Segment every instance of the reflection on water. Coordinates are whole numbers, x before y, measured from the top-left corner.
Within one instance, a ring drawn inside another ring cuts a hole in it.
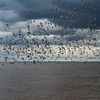
[[[99,100],[100,96],[100,67],[100,63],[57,63],[47,63],[35,64],[29,63],[26,65],[22,63],[17,63],[13,65],[8,63],[4,64],[1,63],[0,66],[0,100]]]

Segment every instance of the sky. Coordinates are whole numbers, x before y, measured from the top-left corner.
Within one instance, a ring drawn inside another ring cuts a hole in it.
[[[92,25],[88,26],[90,24],[89,19],[90,16],[97,16],[98,19],[99,17],[99,8],[100,10],[98,3],[99,5],[100,1],[98,0],[65,0],[32,0],[24,1],[26,0],[0,0],[0,21],[6,23],[11,23],[9,24],[15,23],[19,21],[26,21],[30,19],[37,19],[48,18],[50,21],[53,17],[54,18],[53,22],[59,24],[63,26],[70,27],[81,27],[85,28],[88,27],[95,28]],[[98,23],[95,27],[99,27],[99,23],[95,21],[94,20],[93,24]],[[68,20],[70,20],[70,23],[68,23]],[[63,18],[60,17],[63,16]]]
[[[89,35],[87,31],[86,33],[87,35],[81,34],[77,36],[76,34],[77,33],[76,30],[74,32],[73,29],[86,29],[86,31],[89,29],[99,29],[99,20],[100,12],[99,14],[100,9],[99,5],[98,5],[100,1],[98,0],[58,0],[27,0],[29,1],[23,0],[0,0],[0,30],[3,35],[1,35],[2,38],[4,35],[4,40],[5,38],[5,34],[8,36],[7,34],[6,33],[11,33],[11,35],[9,35],[10,38],[13,32],[14,33],[18,34],[19,30],[22,30],[22,33],[24,33],[24,35],[27,31],[27,24],[29,20],[32,22],[31,27],[32,36],[34,32],[37,36],[39,34],[43,35],[44,34],[43,30],[42,32],[39,32],[39,30],[37,27],[40,23],[41,22],[45,28],[46,30],[48,27],[47,33],[45,31],[45,34],[48,34],[60,35],[64,34],[65,36],[67,33],[69,40],[75,40],[77,41],[89,37]],[[73,36],[71,35],[70,34],[69,30],[64,30],[63,32],[63,28],[71,28],[72,30],[72,32],[71,33],[75,33]],[[90,38],[93,39],[95,35],[96,38],[98,34],[94,34],[93,33],[93,37]],[[45,20],[48,23],[52,23],[49,25],[45,24]],[[6,40],[4,41],[1,40],[1,43],[6,42]],[[98,36],[97,41],[98,43],[98,39],[100,36]],[[72,38],[69,38],[69,34],[70,36]],[[81,31],[83,34],[84,32],[83,30],[83,32]],[[32,21],[35,20],[36,22]],[[54,26],[56,25],[57,27]],[[96,33],[95,31],[94,33]],[[91,34],[90,35],[91,37]]]
[[[62,15],[64,16],[63,19],[66,23],[66,25],[68,25],[67,20],[71,20],[69,26],[74,27],[88,27],[87,24],[87,22],[89,18],[89,16],[95,16],[99,17],[99,8],[100,9],[98,4],[96,3],[100,3],[100,1],[98,0],[66,0],[34,0],[30,0],[26,1],[22,0],[0,0],[0,21],[8,23],[15,23],[15,22],[28,20],[29,18],[33,19],[48,18],[50,19],[55,18],[54,22],[59,24],[60,23],[61,25],[62,19],[60,18]],[[67,19],[66,21],[66,17],[68,17]],[[65,23],[63,23],[64,25],[65,27]],[[78,23],[77,25],[75,24]],[[97,7],[98,9],[96,9]],[[96,27],[98,27],[97,25]]]
[[[66,45],[66,43],[69,45],[74,42],[74,46],[76,46],[79,44],[86,46],[90,45],[91,46],[96,47],[100,47],[100,31],[99,26],[100,28],[100,21],[99,23],[100,17],[100,8],[99,6],[100,0],[0,0],[0,44],[3,45],[9,44],[14,45],[23,45],[21,46],[28,44],[37,44],[41,45],[46,43],[50,45]],[[27,34],[30,32],[32,34]],[[44,40],[45,38],[46,42]]]

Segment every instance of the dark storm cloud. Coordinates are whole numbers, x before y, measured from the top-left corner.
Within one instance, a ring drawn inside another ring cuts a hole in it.
[[[68,0],[0,0],[0,9],[4,11],[7,10],[13,10],[17,17],[15,18],[16,17],[9,19],[5,20],[2,18],[0,18],[0,21],[10,22],[28,20],[29,18],[33,19],[46,18],[50,19],[52,21],[51,19],[54,18],[53,22],[54,22],[63,26],[74,27],[98,27],[93,25],[96,23],[98,23],[97,25],[99,26],[99,23],[97,21],[92,21],[92,23],[89,19],[89,16],[95,16],[95,15],[99,17],[99,11],[95,12],[95,8],[96,4],[93,2],[98,2],[99,4],[99,0]],[[97,5],[97,8],[100,9],[99,5]],[[84,1],[83,3],[80,1]]]

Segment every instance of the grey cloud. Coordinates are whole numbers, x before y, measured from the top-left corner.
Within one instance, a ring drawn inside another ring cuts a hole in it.
[[[54,18],[56,19],[52,21],[56,23],[58,24],[61,24],[62,26],[73,27],[77,27],[75,28],[82,27],[90,27],[88,26],[89,24],[89,17],[91,14],[92,16],[94,12],[91,12],[91,5],[90,8],[88,2],[87,5],[83,6],[83,7],[82,9],[81,5],[80,0],[69,0],[71,1],[67,0],[1,0],[0,3],[0,9],[14,10],[16,14],[20,17],[17,17],[17,18],[13,20],[14,19],[9,19],[8,23],[9,22],[12,20],[16,22],[17,21],[28,20],[30,18],[32,19],[47,18],[51,20],[53,18]],[[64,19],[65,23],[61,23],[62,19],[61,16],[63,16],[63,21]],[[66,14],[68,15],[67,19],[65,18]],[[57,9],[55,10],[54,11],[54,7],[57,7]],[[88,12],[84,12],[83,8],[85,9],[85,11],[88,10],[86,11]],[[95,26],[90,25],[91,28],[92,26],[92,28]],[[0,19],[1,21],[5,21],[2,19]],[[86,2],[88,0],[85,0],[85,4]],[[59,11],[56,11],[57,10],[59,9]],[[98,0],[96,0],[97,3]],[[93,21],[92,25],[94,23]],[[69,20],[69,24],[68,22]],[[90,1],[91,3],[91,0]],[[73,14],[75,15],[72,15]]]
[[[61,34],[57,35],[57,33],[55,34],[50,34],[49,36],[47,35],[43,35],[43,33],[40,34],[42,35],[37,35],[37,33],[34,37],[34,34],[27,35],[27,32],[21,33],[22,34],[18,33],[20,32],[16,33],[14,31],[13,29],[14,34],[15,33],[14,36],[12,32],[5,32],[3,33],[1,32],[3,35],[4,36],[0,35],[0,44],[4,44],[19,45],[34,44],[39,45],[48,43],[46,44],[51,45],[60,45],[68,43],[68,44],[70,43],[74,43],[74,46],[76,46],[80,44],[85,45],[90,45],[100,47],[100,34],[99,36],[100,30],[92,31],[88,29],[84,29],[82,32],[82,29],[68,29],[67,31],[66,29],[66,34],[61,35],[63,34]],[[45,37],[47,37],[46,39],[45,41]],[[55,29],[54,32],[56,32],[56,31]],[[6,35],[3,34],[6,33]],[[20,34],[20,36],[18,35]]]

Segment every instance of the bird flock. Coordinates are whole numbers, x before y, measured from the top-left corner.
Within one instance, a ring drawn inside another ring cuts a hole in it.
[[[0,37],[0,43],[1,41],[0,48],[0,61],[11,62],[21,62],[19,61],[26,62],[34,62],[32,63],[38,62],[63,61],[76,61],[80,62],[95,61],[100,61],[100,48],[96,43],[98,37],[97,36],[98,33],[100,33],[100,32],[95,33],[97,32],[93,29],[88,29],[88,32],[84,32],[84,30],[87,30],[87,29],[80,29],[80,31],[76,31],[79,29],[75,29],[63,27],[60,25],[58,25],[51,22],[56,19],[54,18],[43,21],[39,21],[37,25],[36,23],[38,22],[34,19],[30,20],[29,19],[25,25],[26,29],[25,28],[26,32],[23,33],[23,29],[19,28],[17,32],[12,32],[12,33],[11,37],[7,36],[5,38],[7,42],[8,43],[3,43],[3,37]],[[77,11],[77,15],[79,15],[80,11],[75,8],[74,7],[72,12],[71,12],[66,9],[61,8],[55,3],[57,2],[53,2],[54,7],[53,11],[57,12],[61,12],[61,16],[59,17],[62,19],[66,19],[71,18],[71,16],[75,16],[75,15]],[[84,0],[81,0],[81,3],[82,7],[85,12],[85,13],[92,9],[93,11],[94,12],[95,12],[95,7],[91,4],[88,1],[88,5],[86,5],[84,4]],[[89,16],[89,25],[91,24],[94,28],[96,19],[95,13],[92,15],[94,16]],[[9,31],[13,29],[12,28],[9,24],[6,24],[5,27],[5,31]],[[34,27],[39,31],[35,31],[33,27],[33,24],[37,26]],[[87,8],[87,6],[90,6],[90,8]],[[87,40],[85,39],[88,38]],[[64,15],[63,13],[64,11]]]

